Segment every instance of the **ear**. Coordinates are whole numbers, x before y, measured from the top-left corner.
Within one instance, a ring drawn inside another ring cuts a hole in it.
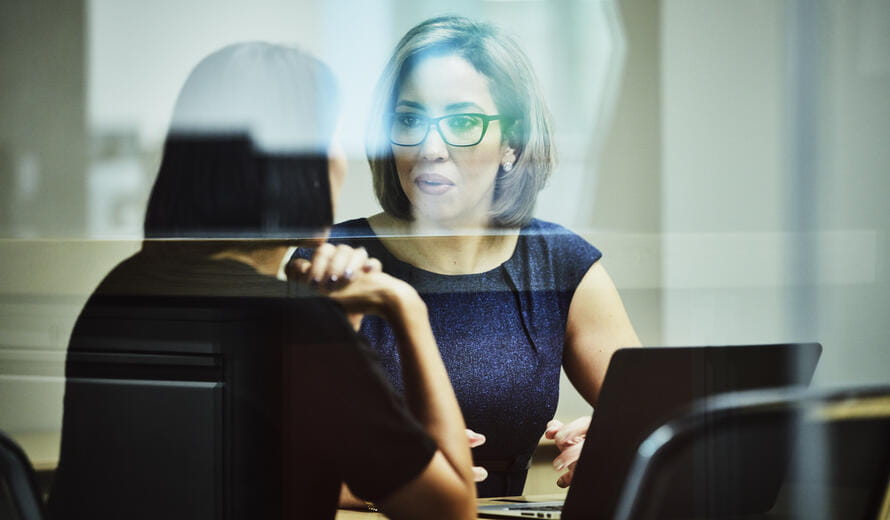
[[[516,161],[516,157],[515,150],[511,147],[506,147],[502,156],[501,165],[504,172],[508,172],[511,171]]]

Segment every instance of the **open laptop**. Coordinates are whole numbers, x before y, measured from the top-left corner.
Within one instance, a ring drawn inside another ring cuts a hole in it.
[[[797,343],[791,344],[690,347],[648,347],[620,349],[612,356],[570,489],[564,502],[514,502],[503,504],[478,506],[481,518],[609,519],[613,517],[620,493],[639,444],[656,428],[671,418],[695,400],[721,393],[733,391],[809,384],[822,350],[818,343]],[[740,511],[727,512],[735,514],[753,514],[766,511],[774,504],[788,459],[781,454],[771,453],[763,455],[774,457],[776,468],[767,475],[755,475],[750,482],[734,482],[733,490],[744,489],[745,498],[740,501],[737,496],[726,502]],[[680,500],[672,507],[682,516],[685,504]],[[692,496],[680,491],[678,498]],[[687,492],[695,494],[697,490],[690,488]],[[745,440],[732,439],[736,444]]]

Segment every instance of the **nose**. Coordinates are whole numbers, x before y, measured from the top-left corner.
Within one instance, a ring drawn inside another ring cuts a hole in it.
[[[445,160],[448,156],[448,148],[435,125],[432,125],[425,139],[420,146],[420,156],[423,160],[434,161]]]

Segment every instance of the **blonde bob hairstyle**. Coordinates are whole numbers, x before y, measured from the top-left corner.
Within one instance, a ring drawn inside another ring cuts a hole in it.
[[[491,225],[505,228],[522,227],[532,218],[537,195],[544,186],[555,164],[555,154],[552,146],[550,117],[529,60],[516,42],[493,25],[459,17],[448,16],[429,19],[412,28],[398,43],[377,85],[375,108],[371,115],[367,147],[375,194],[385,213],[404,220],[413,220],[411,204],[400,184],[389,138],[391,117],[403,82],[419,63],[426,58],[440,56],[460,56],[488,79],[492,96],[499,113],[512,118],[502,126],[502,137],[515,152],[517,161],[508,173],[500,166],[497,176],[491,213]]]

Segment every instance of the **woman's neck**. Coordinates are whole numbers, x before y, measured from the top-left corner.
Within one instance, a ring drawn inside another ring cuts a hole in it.
[[[416,267],[429,271],[442,274],[468,274],[485,272],[494,268],[508,260],[513,254],[518,236],[518,229],[500,229],[480,227],[455,229],[423,223],[409,222],[395,218],[385,213],[380,213],[369,218],[369,223],[384,245],[394,256]]]

